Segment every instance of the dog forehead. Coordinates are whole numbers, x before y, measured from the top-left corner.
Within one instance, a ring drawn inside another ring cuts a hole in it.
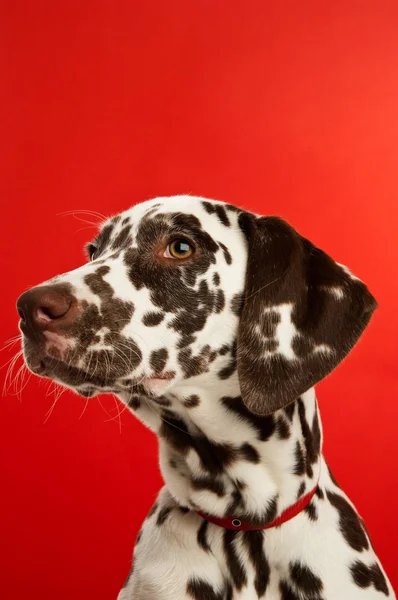
[[[193,214],[199,218],[203,217],[207,214],[204,207],[206,203],[214,205],[223,205],[221,201],[212,200],[202,197],[186,195],[178,195],[167,197],[158,197],[138,204],[134,206],[126,212],[133,219],[140,220],[149,213],[154,214],[161,213],[163,214],[179,212],[187,214]]]
[[[184,195],[179,196],[159,197],[137,204],[120,214],[114,217],[104,224],[103,229],[111,222],[114,234],[123,227],[130,226],[133,236],[139,228],[141,223],[157,215],[169,215],[182,214],[195,216],[198,220],[201,228],[208,233],[221,239],[224,236],[230,237],[236,227],[237,221],[238,209],[219,201],[196,196]]]

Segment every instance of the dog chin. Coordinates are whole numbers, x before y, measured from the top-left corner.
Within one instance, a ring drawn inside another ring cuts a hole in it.
[[[164,394],[166,390],[170,387],[171,383],[171,379],[161,378],[151,378],[147,377],[149,378],[144,378],[141,382],[147,390],[156,396],[160,396]]]

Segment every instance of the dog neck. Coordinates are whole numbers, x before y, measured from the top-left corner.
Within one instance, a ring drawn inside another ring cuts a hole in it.
[[[321,456],[322,433],[315,393],[313,388],[287,407],[267,416],[256,416],[245,407],[239,394],[238,380],[233,376],[228,381],[228,385],[223,384],[223,396],[219,392],[219,383],[202,376],[174,386],[171,392],[157,398],[133,394],[121,397],[139,418],[159,436],[160,467],[168,489],[181,506],[221,518],[233,516],[250,521],[254,525],[263,525],[272,521],[316,486],[319,476]]]

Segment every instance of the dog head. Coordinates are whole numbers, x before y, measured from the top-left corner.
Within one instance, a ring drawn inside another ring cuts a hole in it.
[[[188,196],[154,199],[138,205],[106,222],[88,248],[90,262],[73,271],[57,277],[24,293],[17,302],[26,364],[36,374],[53,379],[85,396],[103,392],[120,392],[138,385],[150,394],[161,395],[183,380],[207,376],[223,381],[238,374],[243,400],[249,409],[258,414],[268,414],[291,402],[325,376],[347,355],[367,325],[376,304],[365,285],[280,219],[273,217],[260,217],[224,203]]]

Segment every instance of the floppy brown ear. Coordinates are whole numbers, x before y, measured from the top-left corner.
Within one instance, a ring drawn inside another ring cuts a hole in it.
[[[241,213],[239,222],[248,242],[248,261],[246,279],[245,298],[238,331],[238,371],[243,402],[253,413],[267,415],[292,402],[333,370],[351,350],[366,327],[377,305],[375,300],[364,284],[309,241],[301,236],[287,223],[276,217],[256,217],[249,213]]]

